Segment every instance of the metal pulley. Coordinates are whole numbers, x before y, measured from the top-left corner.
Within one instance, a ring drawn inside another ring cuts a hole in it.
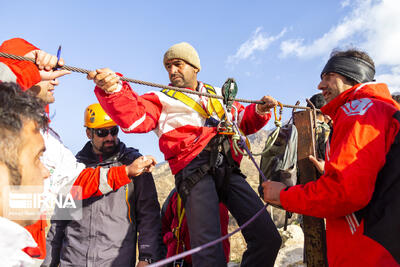
[[[222,90],[223,98],[223,102],[226,107],[227,111],[229,112],[231,111],[232,105],[236,97],[238,90],[238,88],[236,82],[234,78],[228,78],[224,84],[223,83]]]

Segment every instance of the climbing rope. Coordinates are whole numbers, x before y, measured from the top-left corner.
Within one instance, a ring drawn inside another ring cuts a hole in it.
[[[129,78],[125,77],[120,77],[120,80],[137,84],[153,87],[164,89],[170,89],[191,94],[212,98],[222,99],[223,101],[224,97],[207,93],[194,91],[189,89],[187,89],[166,85],[143,81]],[[35,60],[33,59],[21,56],[0,52],[0,57],[2,57],[16,60],[29,61],[35,63]],[[92,71],[86,69],[75,67],[65,65],[58,68],[61,69],[79,73],[87,74]],[[264,102],[259,100],[248,100],[239,98],[235,98],[234,101],[246,103],[264,104]],[[308,107],[289,105],[283,104],[282,106],[286,108],[311,109]]]

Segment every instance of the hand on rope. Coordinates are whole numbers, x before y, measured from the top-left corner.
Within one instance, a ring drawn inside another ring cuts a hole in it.
[[[282,103],[279,102],[272,98],[277,104],[280,108],[279,112],[279,116],[278,118],[276,107],[276,105],[272,107],[274,107],[275,124],[276,128],[268,137],[266,141],[266,145],[263,151],[259,153],[253,153],[252,152],[253,156],[257,156],[261,155],[265,153],[272,147],[276,140],[279,134],[280,129],[282,125],[281,118],[282,120],[282,115],[283,107]],[[242,154],[244,156],[249,156],[247,155],[249,154],[242,150],[243,146],[243,138],[245,138],[240,135],[240,133],[235,132],[232,137],[234,151],[236,156],[238,152]]]
[[[57,66],[61,66],[60,67],[64,65],[64,61],[61,57],[59,61],[57,57],[58,56],[52,55],[41,50],[34,50],[24,55],[24,56],[28,58],[34,59],[36,65],[37,65],[39,70],[43,70],[50,71]]]
[[[53,55],[52,55],[41,50],[34,50],[24,55],[26,56],[25,57],[30,59],[37,65],[40,75],[42,81],[47,80],[55,80],[55,79],[65,75],[71,73],[70,71],[66,70],[54,70],[54,68],[58,67],[62,67],[64,64],[64,60],[61,58],[58,60],[57,56]]]
[[[87,78],[89,80],[93,80],[97,86],[107,93],[111,93],[116,91],[118,87],[120,81],[120,77],[114,72],[111,69],[107,68],[104,68],[100,69],[95,70],[97,71],[92,71],[88,73]]]
[[[264,114],[269,112],[271,108],[273,108],[277,106],[278,105],[278,101],[273,98],[274,97],[268,96],[263,96],[260,101],[261,101],[265,104],[257,104],[256,107],[256,112],[259,114]]]

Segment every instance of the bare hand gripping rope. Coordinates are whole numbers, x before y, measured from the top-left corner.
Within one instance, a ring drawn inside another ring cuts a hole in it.
[[[198,95],[212,98],[223,99],[223,96],[214,95],[206,93],[199,92],[177,87],[149,82],[133,79],[125,77],[120,77],[120,80],[137,84],[164,89],[170,89],[191,94],[195,94]],[[2,52],[0,52],[0,57],[12,59],[25,61],[29,61],[35,63],[35,60],[30,58],[15,55]],[[80,73],[87,74],[92,71],[81,68],[64,65],[64,66],[58,68],[60,69],[67,70]],[[264,104],[264,102],[257,100],[250,100],[235,98],[234,101],[246,103]],[[308,107],[299,106],[291,105],[284,105],[282,106],[287,108],[306,109],[311,109]]]

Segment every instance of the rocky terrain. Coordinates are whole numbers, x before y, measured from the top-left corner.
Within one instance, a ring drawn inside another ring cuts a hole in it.
[[[304,266],[302,262],[303,252],[303,233],[297,222],[297,216],[295,215],[289,220],[289,224],[287,231],[283,231],[283,227],[285,214],[282,210],[276,208],[268,207],[267,209],[270,213],[281,234],[283,241],[282,247],[277,258],[275,266]],[[161,206],[164,201],[174,186],[174,179],[167,163],[166,162],[158,164],[153,174],[158,192],[158,196]],[[229,266],[234,266],[241,260],[241,256],[246,247],[243,237],[239,232],[230,238],[231,250],[230,261],[233,263]],[[249,158],[247,156],[242,160],[241,167],[242,172],[247,176],[247,180],[254,190],[258,193],[257,188],[259,184],[259,176],[257,170]],[[249,139],[252,147],[252,151],[256,153],[262,151],[268,132],[266,131],[261,131],[256,134],[249,136]],[[229,232],[231,232],[238,227],[234,218],[230,215]],[[256,161],[260,162],[260,157],[256,157]]]

